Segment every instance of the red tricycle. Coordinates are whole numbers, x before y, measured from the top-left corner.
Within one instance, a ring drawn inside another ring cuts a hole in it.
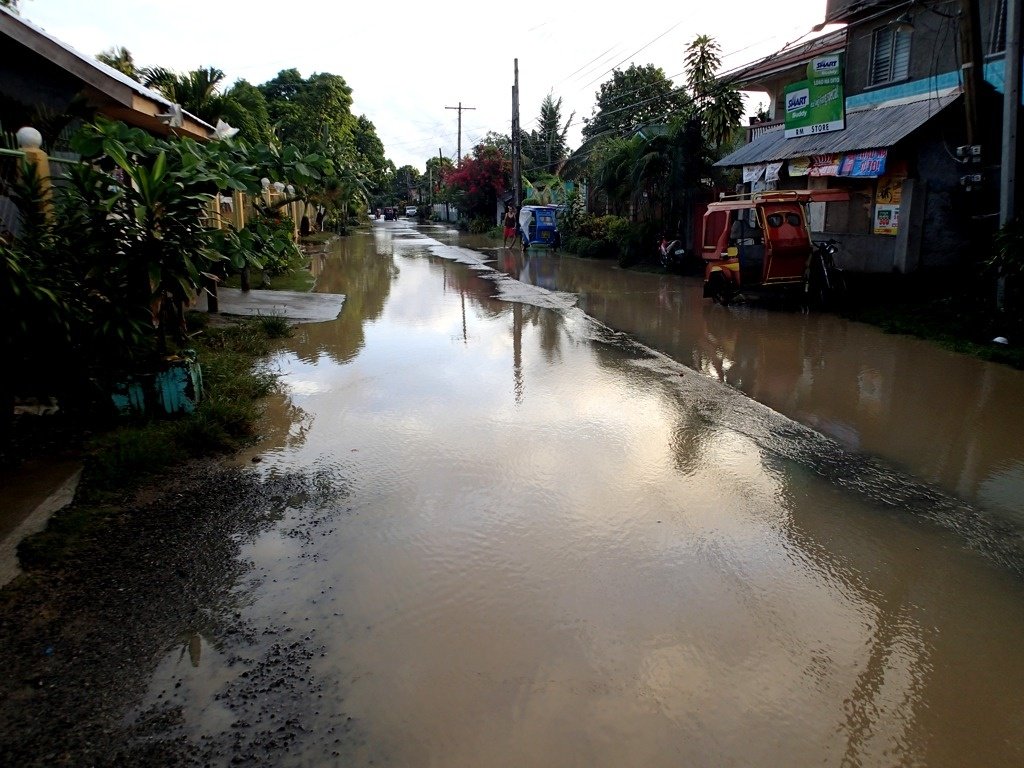
[[[806,303],[831,304],[839,298],[845,286],[841,270],[834,263],[835,241],[813,242],[808,224],[807,203],[848,200],[846,190],[765,191],[764,192],[723,198],[709,205],[703,220],[701,255],[705,263],[703,296],[726,305],[741,295],[799,295]]]

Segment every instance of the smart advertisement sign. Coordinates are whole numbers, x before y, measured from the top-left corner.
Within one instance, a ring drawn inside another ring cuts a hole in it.
[[[807,66],[807,79],[787,86],[785,93],[785,138],[793,138],[845,129],[845,117],[843,92],[842,57],[840,53],[814,58]]]

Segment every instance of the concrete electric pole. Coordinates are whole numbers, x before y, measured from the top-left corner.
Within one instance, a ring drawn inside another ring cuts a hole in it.
[[[512,89],[512,171],[513,205],[518,211],[521,201],[521,151],[519,117],[519,93],[518,70],[518,59],[514,59],[514,83]]]
[[[457,159],[457,165],[460,166],[462,154],[461,149],[462,123],[462,110],[474,110],[477,108],[471,107],[463,107],[460,100],[458,107],[447,107],[445,109],[458,110],[458,128]]]

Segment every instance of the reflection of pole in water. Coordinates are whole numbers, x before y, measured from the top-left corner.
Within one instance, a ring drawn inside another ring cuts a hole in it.
[[[513,352],[514,380],[514,395],[516,404],[522,404],[524,384],[522,365],[522,340],[523,318],[523,305],[516,301],[513,305]]]
[[[465,297],[465,290],[460,288],[461,307],[462,315],[462,327],[464,344],[468,343],[466,320]]]

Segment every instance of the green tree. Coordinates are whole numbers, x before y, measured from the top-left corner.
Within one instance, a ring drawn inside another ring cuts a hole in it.
[[[239,79],[225,93],[224,120],[240,131],[239,136],[252,143],[265,144],[273,143],[275,139],[265,98],[259,89],[244,79]]]
[[[225,76],[223,71],[215,67],[203,67],[184,73],[179,73],[163,67],[153,67],[140,70],[142,81],[147,87],[153,88],[187,111],[208,123],[213,124],[222,119],[230,124],[232,119],[239,119],[239,114],[242,109],[235,99],[219,92]]]
[[[378,136],[374,125],[364,114],[355,119],[352,130],[354,148],[355,154],[359,160],[371,192],[377,192],[382,189],[385,176],[394,169],[393,164],[387,160],[383,144]]]
[[[392,186],[393,199],[396,201],[407,201],[415,199],[420,185],[421,174],[417,169],[410,165],[406,165],[397,169],[393,177]]]
[[[682,89],[677,89],[660,68],[650,64],[642,67],[633,64],[624,71],[615,70],[611,79],[602,84],[596,95],[596,103],[592,117],[587,120],[582,132],[584,139],[590,139],[604,134],[626,136],[639,126],[652,123],[667,123],[675,113],[687,108],[690,100]]]
[[[276,77],[258,87],[266,98],[271,122],[275,125],[279,138],[283,143],[308,148],[320,146],[328,139],[338,147],[354,146],[355,119],[351,113],[352,91],[342,76],[326,73],[316,73],[304,80],[296,68],[280,71]]]
[[[541,176],[555,174],[568,155],[567,143],[566,139],[569,127],[575,114],[571,113],[563,123],[561,116],[562,99],[555,100],[550,92],[545,97],[541,105],[540,112],[537,122],[538,128],[522,135],[523,175],[532,180]]]
[[[740,94],[732,85],[718,81],[716,75],[721,66],[720,47],[714,39],[706,35],[698,35],[687,48],[685,57],[686,81],[694,103],[695,112],[706,138],[716,149],[728,143],[741,120],[743,113],[743,106]]]
[[[131,53],[125,46],[114,46],[100,53],[96,56],[97,60],[115,69],[133,79],[139,79],[139,71],[135,63]]]
[[[439,157],[432,157],[427,159],[423,178],[427,185],[432,185],[423,197],[424,201],[443,202],[447,199],[447,187],[444,180],[454,169],[454,165],[449,158]]]

